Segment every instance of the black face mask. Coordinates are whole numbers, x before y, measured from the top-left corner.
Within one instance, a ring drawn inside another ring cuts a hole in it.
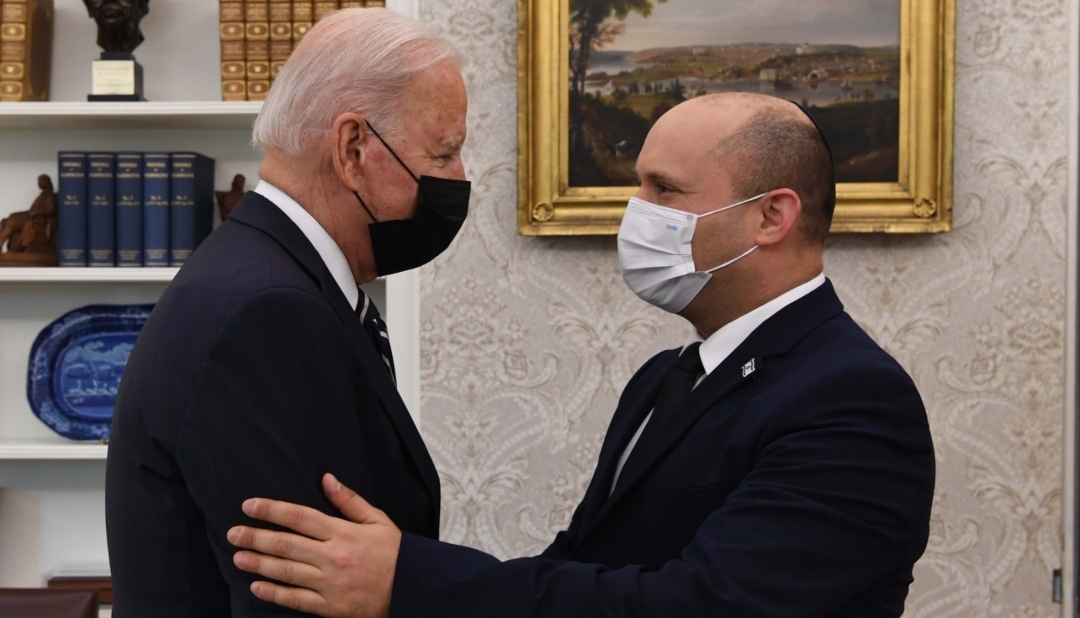
[[[417,268],[433,260],[450,245],[466,219],[471,191],[471,182],[439,178],[425,175],[418,178],[369,124],[371,131],[418,184],[417,205],[412,219],[377,221],[359,194],[354,192],[361,205],[375,223],[368,224],[377,274],[379,277]]]

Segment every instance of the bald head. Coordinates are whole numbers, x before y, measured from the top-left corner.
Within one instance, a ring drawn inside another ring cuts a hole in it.
[[[804,235],[813,242],[823,242],[830,226],[835,205],[835,174],[832,159],[823,137],[811,119],[795,104],[773,97],[748,93],[721,93],[692,99],[675,108],[663,120],[694,128],[698,141],[704,136],[719,164],[729,175],[732,192],[737,200],[784,188],[790,189],[798,195],[803,205],[799,226]]]

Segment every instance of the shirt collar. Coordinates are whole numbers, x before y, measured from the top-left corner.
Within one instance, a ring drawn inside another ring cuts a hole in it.
[[[359,291],[346,257],[337,244],[315,218],[292,198],[278,188],[264,180],[260,180],[254,191],[272,202],[297,226],[316,250],[352,308],[356,309],[359,299]]]
[[[718,366],[764,322],[784,308],[807,295],[825,283],[825,277],[823,273],[809,281],[794,288],[727,324],[718,330],[706,340],[702,339],[695,329],[683,348],[695,342],[703,342],[699,350],[706,375],[710,373]]]

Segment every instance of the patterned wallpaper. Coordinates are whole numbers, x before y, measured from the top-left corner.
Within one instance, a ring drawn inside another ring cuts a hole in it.
[[[916,573],[906,616],[1057,616],[1060,610],[1051,603],[1050,572],[1059,565],[1062,437],[1067,124],[1067,0],[958,0],[956,179],[956,232],[936,237],[847,236],[830,239],[825,266],[849,312],[910,371],[926,401],[936,442],[939,469],[930,543]],[[421,0],[421,18],[452,37],[469,59],[465,71],[471,98],[466,164],[476,189],[471,217],[452,250],[422,272],[422,428],[443,481],[443,538],[508,558],[539,552],[566,523],[587,484],[618,394],[638,365],[660,349],[680,344],[688,331],[685,323],[639,302],[619,276],[614,238],[528,239],[516,235],[516,0]]]

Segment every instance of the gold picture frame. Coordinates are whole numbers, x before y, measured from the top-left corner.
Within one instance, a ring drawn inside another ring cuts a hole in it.
[[[955,0],[900,0],[901,6],[898,183],[839,183],[837,201],[832,232],[938,233],[952,230],[954,90]],[[632,187],[571,187],[569,181],[569,24],[570,0],[519,0],[519,182],[518,233],[527,236],[616,235],[626,204],[636,189]]]

